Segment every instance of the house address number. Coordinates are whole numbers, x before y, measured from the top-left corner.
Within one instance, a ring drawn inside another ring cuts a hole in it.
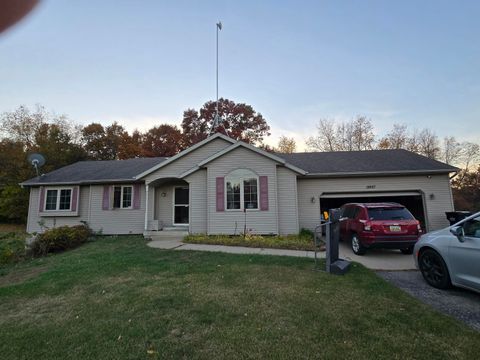
[[[375,189],[376,187],[376,185],[367,185],[366,188],[369,189]]]

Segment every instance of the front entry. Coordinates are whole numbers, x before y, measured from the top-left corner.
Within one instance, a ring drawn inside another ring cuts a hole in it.
[[[174,186],[173,213],[173,225],[189,225],[189,190],[188,186]]]

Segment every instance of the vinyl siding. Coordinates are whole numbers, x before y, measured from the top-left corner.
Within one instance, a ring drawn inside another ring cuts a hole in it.
[[[297,234],[299,231],[297,197],[297,177],[295,172],[283,167],[277,167],[277,182],[278,212],[279,234]]]
[[[27,222],[27,232],[31,233],[34,232],[41,232],[42,230],[39,224],[39,220],[43,222],[45,226],[49,228],[67,225],[68,226],[79,225],[83,221],[88,221],[90,190],[89,186],[81,186],[79,189],[79,196],[77,205],[78,207],[78,216],[42,216],[43,213],[39,212],[39,201],[40,187],[34,187],[30,188],[29,204],[29,208]]]
[[[142,185],[140,192],[141,199],[140,202],[140,207],[138,210],[130,209],[124,209],[102,210],[103,189],[103,185],[91,185],[92,197],[91,195],[90,217],[89,224],[94,231],[102,231],[103,234],[139,234],[143,233],[144,229],[145,203],[145,186]]]
[[[277,185],[276,172],[277,165],[274,161],[245,148],[238,148],[216,159],[207,165],[207,195],[208,217],[208,234],[231,234],[243,232],[245,221],[245,213],[242,211],[230,211],[226,210],[221,212],[216,212],[216,177],[226,177],[233,170],[241,168],[249,169],[254,172],[259,176],[268,176],[268,187],[269,209],[266,211],[255,210],[246,212],[246,219],[247,229],[251,229],[251,232],[259,234],[278,234],[278,229],[276,183]]]
[[[367,186],[375,186],[374,192],[391,191],[420,191],[425,194],[424,198],[426,210],[426,218],[429,232],[449,225],[444,212],[453,210],[453,203],[451,190],[448,173],[443,175],[419,176],[405,176],[371,177],[315,179],[298,179],[298,202],[299,222],[300,228],[314,229],[319,224],[320,214],[320,209],[319,198],[322,193],[329,192],[366,192]],[[310,201],[312,197],[316,198],[315,204]],[[434,194],[434,199],[430,199],[430,194]]]
[[[203,160],[231,145],[231,143],[220,138],[218,138],[210,142],[191,152],[171,163],[146,176],[145,179],[146,183],[150,183],[160,178],[175,178],[177,177],[186,171],[191,169]]]
[[[190,195],[190,233],[197,234],[203,234],[207,233],[207,170],[203,169],[192,174],[184,179],[189,183]]]

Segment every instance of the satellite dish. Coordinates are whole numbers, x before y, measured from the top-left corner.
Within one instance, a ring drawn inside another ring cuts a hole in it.
[[[45,160],[44,156],[38,153],[33,153],[28,156],[28,160],[36,170],[37,176],[39,176],[39,167],[43,166],[45,164]]]

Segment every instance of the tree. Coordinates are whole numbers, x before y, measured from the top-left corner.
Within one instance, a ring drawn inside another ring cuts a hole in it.
[[[85,150],[87,151],[90,158],[96,160],[112,160],[119,159],[119,154],[121,151],[121,147],[127,137],[128,134],[124,128],[115,121],[111,125],[104,128],[100,123],[92,123],[83,128],[82,133],[82,139],[84,143]]]
[[[418,143],[417,141],[418,147],[418,153],[432,159],[438,159],[440,155],[440,149],[438,137],[429,129],[425,128],[418,134]]]
[[[285,136],[281,136],[278,143],[277,151],[281,153],[294,153],[296,149],[296,143],[294,138],[289,138]]]
[[[161,157],[165,156],[168,157],[175,155],[181,150],[182,138],[182,132],[175,126],[165,124],[159,125],[161,126],[154,127],[145,133],[142,145],[142,150],[145,156],[152,157],[156,156]]]
[[[144,135],[137,130],[134,130],[131,136],[126,132],[121,135],[121,141],[120,146],[118,152],[118,159],[126,159],[138,157],[145,156],[144,152],[142,148]]]
[[[462,147],[460,143],[456,141],[455,137],[451,136],[446,136],[448,137],[444,137],[443,142],[442,160],[446,163],[451,165],[453,164],[457,164],[461,157],[462,153]]]
[[[363,116],[358,116],[352,121],[337,123],[333,120],[321,119],[317,125],[317,135],[309,137],[306,142],[309,147],[318,151],[344,151],[369,150],[373,148],[375,143],[375,135],[373,131],[373,125],[370,119]]]
[[[381,149],[403,149],[407,148],[408,139],[409,139],[407,128],[407,126],[402,124],[394,124],[392,130],[384,137],[379,141],[378,148]]]
[[[270,128],[261,114],[257,112],[249,105],[242,103],[237,104],[231,100],[220,98],[218,105],[218,110],[221,121],[221,125],[214,129],[214,132],[221,132],[235,139],[258,145],[262,143],[264,136],[268,136]],[[203,105],[198,112],[194,109],[188,109],[184,112],[183,119],[181,126],[184,140],[183,147],[188,147],[204,139],[208,136],[213,125],[216,112],[216,102],[210,101]]]
[[[327,119],[320,119],[317,125],[317,135],[309,137],[306,142],[309,147],[318,151],[335,151],[337,148],[337,143],[335,127],[335,121]]]
[[[465,210],[475,212],[480,210],[480,164],[475,171],[467,169],[461,170],[457,177],[452,180],[452,190],[455,208],[459,210]]]

